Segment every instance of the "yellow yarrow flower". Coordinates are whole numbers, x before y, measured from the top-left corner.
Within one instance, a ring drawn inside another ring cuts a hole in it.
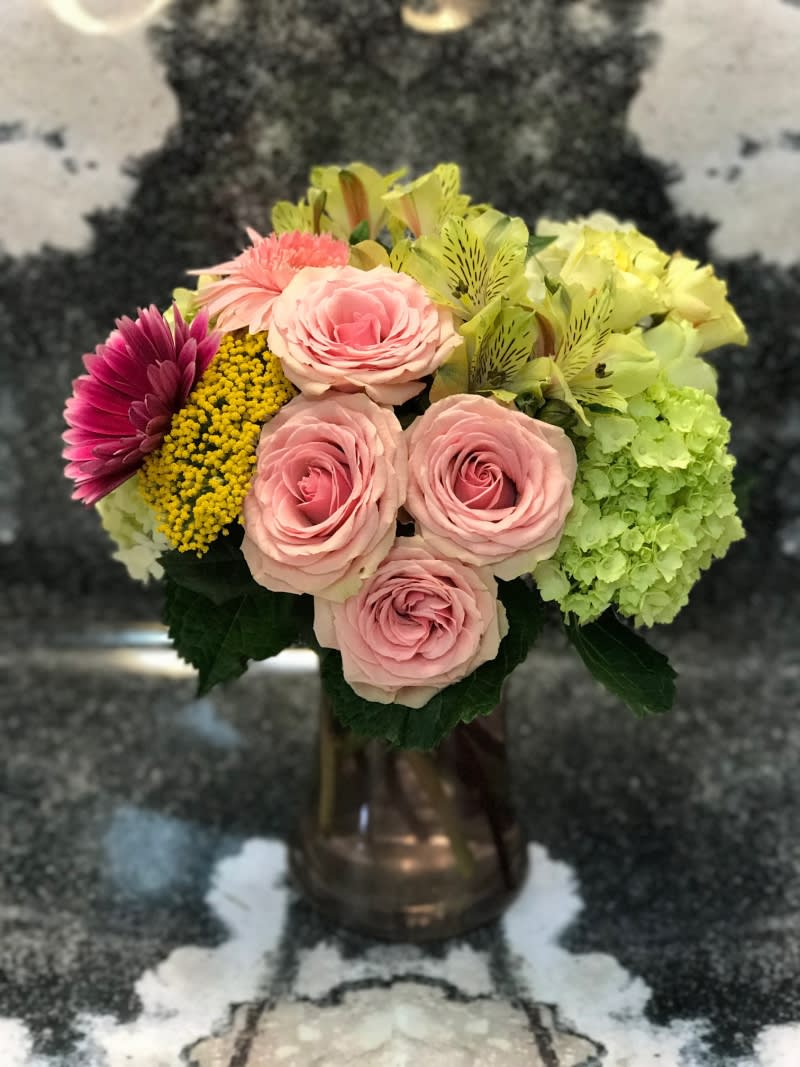
[[[278,358],[267,350],[267,333],[251,334],[239,331],[225,335],[212,363],[189,397],[187,403],[175,416],[160,449],[147,458],[141,472],[140,492],[159,515],[160,529],[175,549],[203,554],[224,529],[239,516],[254,473],[258,441],[263,425],[297,393],[285,376]]]

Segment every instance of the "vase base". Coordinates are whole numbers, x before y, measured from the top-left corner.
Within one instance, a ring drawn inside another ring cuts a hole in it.
[[[516,824],[504,843],[504,863],[499,865],[495,851],[475,854],[469,872],[455,871],[456,865],[447,841],[432,844],[437,856],[405,857],[397,846],[388,854],[377,855],[373,848],[367,856],[339,840],[315,836],[304,838],[304,830],[313,831],[301,824],[297,840],[289,848],[289,866],[293,884],[322,916],[360,934],[383,940],[421,943],[462,936],[499,918],[512,903],[526,879],[528,867],[527,849]]]

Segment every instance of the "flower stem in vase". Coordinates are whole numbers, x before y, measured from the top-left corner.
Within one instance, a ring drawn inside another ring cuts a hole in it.
[[[497,789],[493,787],[493,777],[485,772],[483,761],[485,753],[476,742],[474,737],[467,731],[457,731],[458,751],[466,771],[474,782],[481,797],[483,807],[496,851],[501,872],[506,885],[510,890],[514,881],[512,874],[510,861],[497,804],[499,798]],[[491,752],[485,754],[491,758]]]
[[[450,843],[453,854],[460,872],[466,880],[472,877],[475,868],[474,859],[463,831],[458,817],[443,787],[441,778],[432,759],[421,751],[409,750],[404,756],[437,813]]]
[[[320,715],[319,744],[320,777],[319,782],[318,817],[320,832],[325,835],[330,832],[336,801],[337,744],[332,719],[332,714],[327,701],[323,701]]]
[[[421,841],[427,841],[430,836],[430,828],[421,817],[417,809],[418,798],[409,795],[407,787],[404,783],[401,764],[407,754],[401,749],[389,749],[386,754],[386,785],[396,807],[412,834]]]

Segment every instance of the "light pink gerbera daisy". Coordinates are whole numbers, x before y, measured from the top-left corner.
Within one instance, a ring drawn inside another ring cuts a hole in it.
[[[106,342],[82,358],[88,372],[74,380],[72,397],[67,400],[64,416],[70,428],[62,435],[67,445],[62,455],[69,461],[65,474],[77,484],[72,497],[92,505],[132,476],[148,454],[159,448],[174,415],[185,403],[195,384],[209,366],[219,346],[220,333],[208,333],[208,314],[202,311],[189,326],[174,305],[174,336],[157,307],[153,306],[140,310],[137,320],[121,317]]]
[[[298,271],[306,267],[345,266],[349,260],[349,244],[325,234],[316,235],[298,231],[263,236],[250,227],[246,230],[252,244],[233,260],[190,273],[224,275],[223,279],[201,288],[198,294],[199,302],[207,307],[211,317],[217,316],[217,326],[226,331],[246,327],[251,334],[266,331],[270,325],[273,304]]]

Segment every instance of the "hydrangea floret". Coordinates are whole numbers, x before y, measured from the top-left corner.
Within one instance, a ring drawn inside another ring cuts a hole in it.
[[[123,564],[132,579],[145,583],[151,579],[158,580],[165,574],[159,560],[161,555],[171,547],[165,535],[158,528],[159,522],[157,514],[142,496],[140,482],[141,474],[137,473],[99,501],[96,506],[103,527],[116,546],[112,557]]]
[[[712,396],[691,387],[678,387],[662,378],[629,404],[627,414],[600,414],[590,427],[577,430],[578,472],[574,488],[575,502],[556,556],[538,566],[533,576],[544,599],[556,601],[561,609],[585,625],[612,606],[642,625],[670,622],[687,602],[690,591],[704,569],[744,535],[732,488],[733,457],[727,451],[730,427]]]

